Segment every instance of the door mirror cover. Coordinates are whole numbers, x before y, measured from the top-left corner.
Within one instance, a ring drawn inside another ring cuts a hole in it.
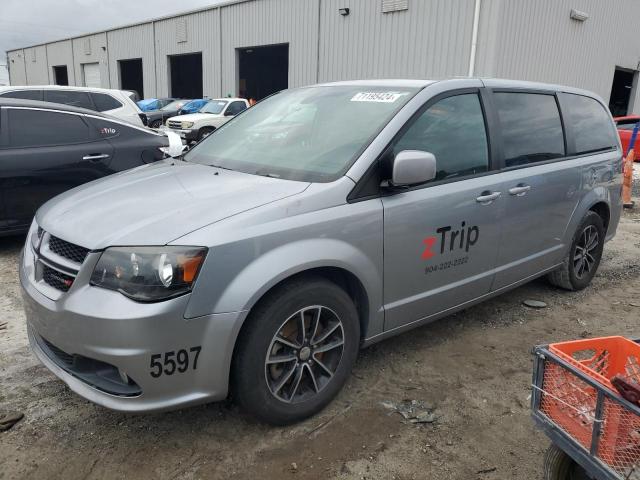
[[[396,187],[406,187],[421,184],[432,180],[436,178],[437,168],[435,155],[429,152],[414,150],[405,150],[400,152],[395,156],[393,164],[391,184]]]
[[[184,148],[181,137],[177,133],[170,131],[166,131],[164,132],[167,137],[169,141],[169,145],[167,149],[167,153],[170,157],[175,158],[179,157],[183,154]]]

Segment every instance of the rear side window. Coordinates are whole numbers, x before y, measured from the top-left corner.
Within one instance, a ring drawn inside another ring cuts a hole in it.
[[[39,110],[19,109],[8,108],[9,143],[10,147],[35,147],[51,145],[59,145],[79,143],[89,141],[89,130],[88,126],[79,115]]]
[[[488,147],[484,118],[478,94],[463,94],[446,98],[437,102],[421,114],[402,135],[394,146],[394,155],[404,150],[418,150],[432,153],[436,156],[437,168],[436,181],[469,175],[487,171],[489,166]]]
[[[57,103],[95,110],[93,105],[87,92],[66,90],[45,90],[45,101]]]
[[[562,94],[563,109],[568,127],[572,132],[575,140],[576,154],[583,154],[616,148],[618,143],[617,135],[605,107],[593,98],[572,94]]]
[[[245,102],[237,101],[236,102],[232,102],[227,109],[225,113],[225,114],[230,116],[234,116],[247,109]]]
[[[122,107],[122,104],[117,100],[111,96],[106,94],[92,92],[90,95],[93,100],[95,107],[98,112],[102,112],[117,109]]]
[[[562,124],[557,103],[553,95],[523,93],[502,92],[494,94],[503,141],[503,150],[506,167],[514,167],[559,158],[565,156],[565,148]]]
[[[17,91],[13,91],[4,93],[1,96],[5,98],[23,99],[34,100],[42,101],[43,97],[42,98],[43,93],[42,90],[21,90]]]

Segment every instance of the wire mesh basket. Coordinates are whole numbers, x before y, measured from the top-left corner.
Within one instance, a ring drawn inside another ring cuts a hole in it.
[[[596,479],[613,479],[640,480],[640,406],[624,399],[613,386],[611,378],[621,378],[630,386],[640,385],[640,345],[620,337],[560,343],[535,348],[535,356],[532,401],[532,409],[534,418],[552,440]]]

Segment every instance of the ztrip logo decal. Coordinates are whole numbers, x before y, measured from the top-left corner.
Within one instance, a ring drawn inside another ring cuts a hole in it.
[[[117,132],[118,131],[114,128],[108,127],[103,127],[100,129],[100,133],[103,135],[115,135]]]
[[[422,240],[423,248],[421,255],[422,260],[429,260],[438,255],[443,255],[446,253],[462,251],[467,253],[478,243],[480,236],[480,230],[478,226],[468,226],[464,220],[459,229],[455,229],[451,226],[447,226],[441,227],[436,230],[437,235],[427,237]],[[467,263],[469,259],[469,254],[455,259],[436,264],[430,265],[425,268],[425,274],[437,271],[441,271]]]

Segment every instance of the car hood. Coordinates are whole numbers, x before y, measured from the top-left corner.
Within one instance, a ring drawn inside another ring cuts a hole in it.
[[[193,114],[188,114],[174,117],[169,120],[178,121],[191,121],[196,122],[200,120],[215,117],[220,117],[221,115],[206,113],[191,113]]]
[[[73,189],[53,199],[40,208],[35,218],[39,226],[53,235],[90,249],[98,249],[118,245],[164,245],[190,232],[248,210],[303,192],[310,184],[258,176],[180,161],[166,160],[108,177]]]

